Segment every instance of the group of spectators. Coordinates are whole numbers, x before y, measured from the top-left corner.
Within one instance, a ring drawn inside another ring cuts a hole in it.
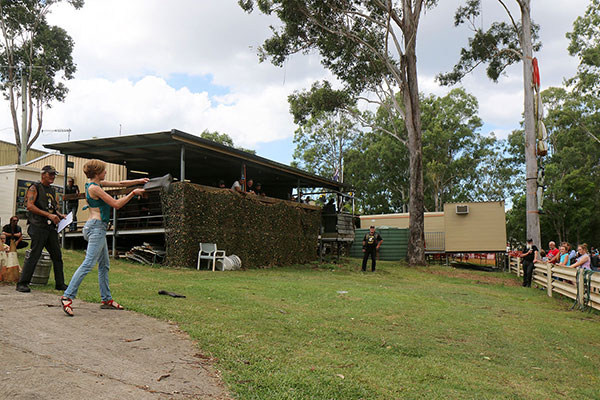
[[[592,248],[588,251],[588,245],[584,243],[577,245],[576,250],[567,242],[562,242],[557,249],[555,241],[550,241],[548,245],[549,249],[547,251],[538,249],[531,238],[527,242],[527,251],[521,254],[524,274],[523,279],[523,287],[530,287],[532,279],[534,266],[535,262],[548,262],[565,267],[574,268],[580,268],[590,270],[598,270],[600,263],[600,255],[597,249]]]
[[[231,190],[236,193],[251,193],[256,195],[265,196],[266,195],[262,188],[262,184],[259,182],[254,183],[253,179],[251,177],[246,181],[245,177],[241,177],[239,180],[235,181],[231,187]],[[218,184],[219,188],[226,188],[225,182],[221,179]],[[245,188],[243,187],[245,183]]]

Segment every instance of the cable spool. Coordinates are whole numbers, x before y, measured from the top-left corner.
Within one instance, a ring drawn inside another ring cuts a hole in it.
[[[237,270],[241,268],[242,263],[240,258],[236,255],[232,255],[230,256],[225,256],[222,261],[218,261],[217,265],[217,269],[223,271],[233,270]]]

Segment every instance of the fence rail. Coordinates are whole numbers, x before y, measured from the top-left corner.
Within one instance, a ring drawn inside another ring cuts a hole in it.
[[[580,309],[584,309],[590,307],[600,311],[600,273],[594,271],[558,266],[554,264],[542,262],[537,262],[534,266],[532,281],[547,290],[548,296],[552,297],[553,293],[557,293],[570,298],[576,301]],[[514,273],[519,277],[523,276],[523,270],[520,257],[509,257],[509,272]]]

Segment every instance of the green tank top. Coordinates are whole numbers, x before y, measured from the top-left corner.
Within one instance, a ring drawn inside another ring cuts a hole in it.
[[[101,216],[101,220],[106,223],[110,222],[111,212],[111,206],[107,204],[104,200],[100,199],[94,199],[90,197],[88,189],[92,185],[101,186],[93,182],[90,182],[85,184],[86,197],[89,207],[98,208],[100,209]],[[84,209],[88,208],[87,205]]]

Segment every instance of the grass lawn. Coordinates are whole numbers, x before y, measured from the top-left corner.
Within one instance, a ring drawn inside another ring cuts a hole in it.
[[[380,262],[376,273],[360,273],[358,260],[348,260],[343,266],[328,264],[230,272],[214,272],[150,267],[116,261],[111,264],[111,289],[116,300],[130,309],[162,319],[174,321],[196,341],[202,355],[212,357],[232,393],[241,399],[453,399],[600,399],[600,315],[569,310],[571,301],[547,297],[546,291],[522,288],[514,275],[458,270],[446,267],[409,268],[400,263]],[[100,302],[95,269],[82,283],[79,299]],[[70,278],[82,259],[83,252],[65,251],[65,275]],[[156,294],[161,289],[185,294],[188,298],[178,299]],[[47,290],[54,286],[52,275]]]

